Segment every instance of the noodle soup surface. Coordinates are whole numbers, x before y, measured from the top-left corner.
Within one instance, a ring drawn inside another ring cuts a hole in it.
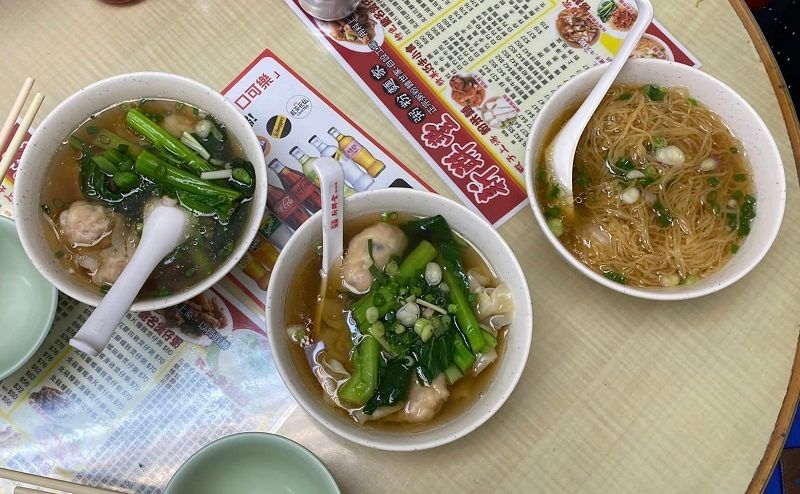
[[[578,144],[573,169],[574,216],[566,216],[565,196],[540,157],[537,165],[536,192],[551,230],[568,250],[590,268],[619,283],[643,287],[667,287],[693,283],[720,270],[739,249],[749,232],[756,213],[752,179],[742,146],[718,115],[690,96],[685,88],[666,88],[650,85],[642,87],[620,85],[611,89],[590,121]],[[573,108],[554,129],[551,138],[574,112]]]

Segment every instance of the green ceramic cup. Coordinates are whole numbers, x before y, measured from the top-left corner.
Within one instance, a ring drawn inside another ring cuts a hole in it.
[[[0,350],[0,380],[4,379],[22,366],[36,351],[44,340],[50,329],[56,310],[58,293],[55,287],[39,274],[28,258],[19,241],[14,222],[0,215],[0,252],[2,256],[0,267]]]
[[[210,443],[191,456],[178,470],[167,485],[165,494],[221,494],[226,493],[249,494],[285,494],[292,493],[341,494],[334,479],[319,459],[306,449],[294,442],[281,436],[264,433],[251,432],[231,435]]]

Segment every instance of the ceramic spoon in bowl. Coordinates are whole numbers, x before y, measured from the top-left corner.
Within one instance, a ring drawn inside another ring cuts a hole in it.
[[[574,158],[578,142],[589,121],[632,53],[645,31],[652,21],[653,15],[653,7],[649,0],[635,0],[639,14],[635,22],[615,56],[595,86],[575,113],[562,127],[545,151],[545,166],[550,170],[565,196],[565,207],[561,209],[570,218],[574,212],[573,208],[572,175]]]
[[[164,196],[145,219],[140,242],[134,254],[117,280],[75,336],[69,341],[70,345],[92,356],[98,355],[108,343],[114,330],[130,307],[140,290],[151,273],[163,258],[183,241],[189,222],[188,212],[177,204],[173,199]]]
[[[322,198],[322,224],[323,228],[321,280],[320,292],[320,301],[317,305],[315,317],[315,327],[320,328],[325,297],[327,290],[328,275],[332,272],[336,263],[341,263],[343,250],[344,202],[343,203],[344,177],[342,167],[335,159],[327,157],[317,158],[314,164],[314,168],[319,178]]]

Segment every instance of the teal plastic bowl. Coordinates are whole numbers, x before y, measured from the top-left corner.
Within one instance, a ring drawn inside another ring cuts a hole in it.
[[[3,260],[0,269],[0,381],[17,370],[32,357],[44,340],[50,329],[56,312],[58,290],[42,276],[30,262],[18,238],[14,222],[0,215],[0,250]]]
[[[341,494],[334,479],[319,459],[302,446],[281,436],[271,434],[251,432],[231,435],[210,443],[195,453],[179,468],[166,487],[165,494],[217,494],[226,493],[249,494],[299,494],[303,493],[326,494]]]

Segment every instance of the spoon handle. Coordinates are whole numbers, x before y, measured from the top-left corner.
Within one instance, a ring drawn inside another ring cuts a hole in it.
[[[322,221],[323,231],[322,254],[322,275],[324,279],[335,262],[340,259],[343,251],[343,239],[344,205],[343,201],[344,183],[344,176],[342,166],[333,158],[324,157],[317,159],[314,163],[314,168],[319,177],[322,197]]]
[[[651,24],[653,17],[653,8],[650,0],[635,0],[638,12],[636,21],[627,35],[621,46],[597,83],[573,116],[564,126],[561,133],[567,135],[580,135],[583,131],[602,100],[617,77],[623,66],[627,61],[647,28]]]
[[[144,225],[141,240],[134,254],[119,277],[97,307],[78,332],[70,341],[70,345],[92,356],[96,356],[103,350],[110,340],[114,330],[130,307],[145,282],[159,262],[181,242],[185,229],[185,213],[178,207],[158,206],[150,214]]]

